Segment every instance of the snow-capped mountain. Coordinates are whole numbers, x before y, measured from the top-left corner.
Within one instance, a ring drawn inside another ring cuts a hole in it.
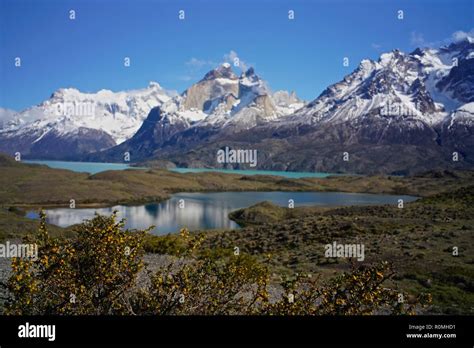
[[[298,145],[306,155],[303,166],[298,158],[294,164],[285,153],[272,156],[270,161],[283,167],[309,170],[377,172],[405,172],[419,169],[465,167],[474,167],[474,135],[472,107],[474,100],[474,41],[470,38],[438,49],[417,49],[409,54],[396,50],[382,54],[377,61],[363,60],[355,71],[339,82],[327,88],[320,96],[292,115],[267,127],[266,133],[278,136]],[[340,152],[352,153],[352,161],[341,162]],[[458,152],[461,159],[457,163],[452,160],[452,152]],[[310,156],[305,150],[306,146],[319,153]],[[299,141],[294,142],[295,135]]]
[[[395,50],[382,54],[378,60],[363,60],[354,71],[326,89],[315,99],[307,104],[291,93],[284,91],[273,92],[251,67],[238,76],[226,62],[210,72],[179,95],[171,95],[155,84],[138,92],[124,92],[120,95],[105,91],[79,98],[78,91],[64,90],[54,94],[51,99],[10,122],[8,127],[0,130],[0,150],[30,146],[37,154],[51,158],[53,149],[61,148],[63,157],[71,153],[79,159],[97,161],[122,161],[124,152],[130,152],[132,162],[151,160],[156,163],[162,160],[181,166],[198,167],[223,167],[216,160],[216,152],[224,147],[257,149],[258,153],[257,169],[367,173],[405,173],[433,169],[474,168],[474,39],[468,38],[437,49],[419,48],[410,53]],[[68,115],[54,116],[56,100],[75,100],[87,101],[93,99],[101,111],[93,117],[77,118]],[[37,110],[41,111],[41,119],[23,122],[26,117],[34,117]],[[74,94],[74,98],[66,99],[63,94]],[[8,139],[14,139],[13,147]]]
[[[452,112],[466,103],[474,100],[473,82],[474,60],[473,44],[468,40],[438,49],[418,49],[409,54],[396,50],[381,55],[379,61],[363,60],[355,71],[339,82],[329,87],[317,98],[285,122],[290,122],[312,124],[329,123],[343,123],[349,121],[358,121],[364,117],[377,118],[402,117],[405,125],[415,126],[418,121],[431,125],[437,124]]]
[[[201,80],[184,91],[181,95],[165,90],[157,82],[151,82],[147,88],[120,92],[101,90],[96,93],[85,93],[73,88],[60,89],[53,93],[49,99],[36,106],[27,109],[13,115],[5,111],[5,121],[0,129],[0,151],[10,153],[21,152],[25,157],[51,159],[74,159],[81,158],[85,155],[107,149],[124,142],[134,135],[141,140],[140,148],[145,148],[150,141],[147,137],[153,137],[152,146],[159,146],[175,134],[192,128],[247,129],[290,114],[305,104],[293,94],[283,91],[272,94],[264,82],[250,69],[240,76],[236,76],[229,63],[225,63],[209,72]],[[152,123],[153,133],[149,132]],[[154,107],[159,109],[151,112]]]
[[[157,82],[150,82],[149,86],[143,89],[115,92],[108,90],[101,90],[96,93],[85,93],[73,88],[60,89],[54,92],[49,99],[36,106],[27,109],[16,114],[6,122],[0,132],[0,150],[7,152],[20,152],[26,156],[44,158],[73,158],[79,154],[93,152],[105,149],[120,143],[131,137],[137,131],[152,108],[158,106],[171,99],[174,93],[164,90]]]
[[[0,107],[0,129],[4,128],[12,120],[16,114],[17,113],[13,110]]]
[[[469,38],[438,49],[417,49],[409,54],[396,50],[382,54],[378,60],[363,60],[355,70],[341,81],[330,86],[311,102],[304,106],[285,92],[270,93],[264,83],[250,70],[238,77],[223,66],[210,73],[200,82],[184,93],[174,109],[170,111],[165,103],[150,125],[155,135],[178,119],[182,120],[178,127],[153,141],[144,133],[135,136],[123,145],[140,159],[163,159],[184,166],[220,167],[216,162],[216,151],[224,146],[257,149],[259,154],[258,168],[263,169],[373,173],[404,173],[428,169],[474,168],[474,135],[472,105],[474,101],[474,42]],[[194,116],[186,121],[180,108],[188,96],[194,101],[187,106],[193,107]],[[458,161],[453,161],[453,152],[458,153]],[[350,159],[345,161],[342,154],[347,152]]]
[[[298,99],[294,93],[290,94],[285,91],[279,91],[273,94],[265,82],[257,76],[253,68],[250,68],[239,76],[234,73],[230,64],[225,63],[215,69],[208,72],[203,79],[190,87],[179,96],[163,104],[160,110],[164,118],[178,117],[188,121],[193,127],[205,127],[210,126],[223,128],[227,127],[248,128],[271,121],[290,114],[304,106],[304,102]]]
[[[218,67],[208,72],[202,79],[185,90],[182,94],[171,99],[151,111],[141,127],[131,139],[105,153],[89,156],[93,159],[101,158],[119,160],[125,151],[134,152],[134,160],[143,159],[152,156],[156,150],[164,146],[172,146],[180,143],[182,138],[188,147],[203,141],[211,141],[212,136],[216,134],[221,135],[251,129],[256,126],[270,123],[276,120],[287,116],[304,106],[304,102],[298,98],[294,92],[280,91],[272,93],[266,83],[250,68],[239,76],[235,74],[230,64],[224,63]]]

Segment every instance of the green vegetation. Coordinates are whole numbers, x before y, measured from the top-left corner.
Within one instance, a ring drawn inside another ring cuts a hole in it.
[[[32,233],[37,230],[38,222],[29,218],[25,217],[25,211],[15,207],[9,206],[11,207],[0,207],[0,242],[11,239],[17,239]],[[51,235],[56,236],[70,237],[72,234],[71,228],[62,228],[48,224]]]
[[[267,202],[230,213],[230,217],[244,227],[236,231],[218,231],[193,232],[189,239],[200,241],[189,255],[189,240],[180,235],[156,236],[144,234],[139,241],[143,252],[168,255],[173,264],[172,269],[164,272],[174,272],[184,266],[176,262],[183,256],[196,267],[179,273],[179,284],[194,288],[189,293],[197,299],[197,280],[185,278],[194,273],[203,277],[211,271],[211,281],[235,290],[237,285],[222,278],[222,269],[242,269],[254,290],[258,280],[253,270],[265,266],[268,290],[280,296],[286,279],[299,279],[302,274],[313,274],[313,289],[333,286],[342,275],[369,269],[388,261],[396,272],[383,280],[387,287],[398,288],[412,294],[432,293],[434,304],[428,309],[431,313],[474,314],[474,254],[472,250],[474,239],[474,172],[447,171],[407,177],[373,176],[338,176],[326,178],[288,179],[271,176],[247,176],[216,173],[194,173],[182,174],[161,170],[139,170],[109,171],[93,175],[18,163],[0,154],[0,240],[19,238],[36,232],[38,222],[24,217],[24,212],[28,207],[68,206],[70,198],[74,198],[78,207],[133,203],[164,200],[176,191],[337,191],[417,195],[423,198],[400,209],[393,206],[367,206],[328,208],[304,207],[291,209],[279,207]],[[135,289],[135,276],[128,277],[127,289],[137,295],[128,301],[126,307],[108,306],[107,311],[115,313],[169,313],[194,314],[199,312],[177,305],[165,310],[160,297],[176,283],[159,282],[160,276],[149,275],[147,284],[155,287],[142,292]],[[353,260],[335,258],[330,260],[324,256],[324,245],[334,242],[365,244],[365,260],[361,263],[362,269],[354,268]],[[63,229],[55,226],[43,225],[51,237],[61,236],[68,238],[56,243],[87,243],[79,232],[84,225]],[[93,299],[85,298],[87,305],[82,311],[75,312],[68,306],[64,313],[88,313],[94,305]],[[234,265],[233,249],[238,248],[246,263]],[[249,313],[237,308],[235,302],[227,298],[233,304],[226,313]],[[205,308],[200,304],[202,313],[218,313],[217,307]],[[68,262],[78,262],[77,255],[60,255]],[[81,285],[93,288],[94,284],[78,281],[72,285],[79,290]],[[82,277],[78,268],[68,270],[70,277]],[[47,300],[37,297],[37,303],[52,306]],[[280,309],[267,307],[270,313],[281,313]],[[116,226],[116,236],[126,233]],[[459,255],[453,257],[453,247],[458,247]],[[258,301],[262,307],[263,296],[260,292]],[[85,253],[80,256],[87,259],[94,256]],[[31,309],[31,313],[39,313],[40,309]],[[238,288],[246,294],[249,288]],[[154,304],[146,307],[146,301]]]
[[[267,201],[263,201],[249,208],[237,210],[230,213],[229,217],[241,226],[246,226],[259,225],[269,223],[275,223],[284,220],[303,218],[312,214],[315,209],[310,207],[301,207],[297,209],[291,209],[275,205]],[[322,210],[320,207],[318,211]]]
[[[122,222],[117,222],[114,215],[108,217],[100,216],[77,226],[75,237],[68,239],[53,238],[48,233],[44,215],[42,214],[39,231],[27,241],[38,244],[38,258],[14,258],[12,264],[12,272],[6,284],[8,290],[5,313],[13,315],[57,314],[80,315],[108,315],[112,314],[159,315],[181,314],[188,315],[248,314],[279,315],[347,315],[383,313],[392,314],[411,314],[420,309],[420,304],[429,303],[430,297],[424,294],[413,301],[399,301],[400,291],[386,287],[385,283],[394,275],[387,262],[368,267],[355,268],[349,273],[340,275],[333,281],[322,284],[304,274],[282,281],[277,288],[279,293],[271,293],[268,268],[250,256],[244,254],[215,257],[213,253],[197,253],[204,236],[192,236],[185,230],[180,231],[181,244],[186,246],[179,254],[179,258],[174,259],[154,272],[144,270],[142,245],[147,231],[124,231]],[[145,284],[138,284],[139,275],[146,278]]]
[[[91,175],[59,169],[53,169],[46,166],[19,163],[8,157],[0,154],[0,206],[68,206],[71,198],[75,199],[77,206],[101,206],[117,204],[129,204],[164,200],[171,194],[176,192],[217,191],[336,191],[370,193],[409,194],[420,196],[427,196],[469,185],[473,182],[474,172],[456,172],[436,173],[415,177],[401,177],[379,176],[368,177],[358,176],[337,176],[326,178],[313,178],[289,179],[273,176],[248,176],[218,173],[177,173],[164,170],[138,170],[108,171]]]
[[[263,262],[271,254],[270,264],[274,272],[288,274],[308,272],[327,278],[351,268],[351,261],[346,259],[329,259],[324,256],[324,246],[333,242],[350,244],[356,243],[365,245],[365,264],[390,261],[398,272],[394,282],[402,288],[411,292],[430,291],[433,295],[432,312],[473,314],[474,310],[474,253],[472,249],[474,242],[474,185],[427,198],[408,204],[402,209],[392,206],[367,206],[332,208],[309,207],[290,209],[275,206],[267,202],[234,212],[230,216],[246,226],[238,231],[212,231],[206,234],[205,247],[226,248],[237,246],[244,252],[250,253]],[[453,256],[453,247],[458,247],[459,256]]]
[[[398,272],[391,282],[402,289],[412,293],[430,292],[433,296],[433,304],[429,311],[433,313],[470,314],[474,313],[474,253],[471,247],[474,243],[474,185],[430,197],[408,204],[402,209],[392,206],[369,206],[330,208],[304,207],[291,209],[276,206],[268,202],[263,202],[251,207],[232,212],[229,216],[245,227],[237,231],[206,231],[202,247],[203,251],[212,250],[218,254],[236,247],[268,265],[277,281],[281,275],[293,276],[298,273],[318,274],[324,281],[351,269],[353,261],[345,259],[329,259],[324,256],[324,246],[333,242],[364,244],[366,248],[364,264],[368,265],[388,260]],[[182,247],[176,234],[161,237],[149,236],[144,245],[146,251],[176,255]],[[453,247],[458,247],[459,256],[453,256]]]
[[[137,274],[143,267],[143,251],[141,244],[145,231],[122,231],[123,224],[115,222],[115,214],[109,217],[99,216],[76,227],[76,237],[65,239],[51,237],[48,233],[44,213],[41,217],[39,231],[24,242],[35,243],[38,247],[37,259],[27,258],[14,258],[12,262],[12,273],[7,283],[8,294],[5,313],[18,315],[49,314],[96,314],[127,313],[128,305],[124,298],[133,286]]]

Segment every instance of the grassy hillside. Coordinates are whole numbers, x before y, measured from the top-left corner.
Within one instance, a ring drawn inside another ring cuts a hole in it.
[[[382,260],[392,262],[398,272],[397,279],[398,285],[415,293],[423,291],[432,293],[435,305],[431,311],[446,313],[474,313],[474,228],[474,185],[423,199],[407,205],[402,209],[393,206],[345,207],[330,209],[311,207],[289,209],[278,207],[266,202],[231,213],[231,218],[246,226],[238,231],[215,231],[206,234],[205,247],[228,249],[238,246],[242,251],[250,253],[265,261],[271,255],[270,263],[276,273],[293,274],[297,272],[311,272],[329,277],[338,272],[351,268],[348,259],[329,259],[324,256],[324,245],[335,242],[348,244],[357,243],[365,245],[365,263],[369,264]],[[453,256],[453,247],[458,247],[459,255]]]
[[[273,176],[246,176],[235,174],[211,173],[177,173],[164,170],[137,170],[109,171],[91,175],[59,169],[52,169],[45,166],[19,163],[8,157],[0,154],[0,205],[7,206],[57,205],[62,206],[69,204],[70,199],[75,199],[77,206],[110,205],[120,203],[134,203],[164,200],[173,192],[210,191],[335,191],[404,194],[427,196],[465,186],[473,182],[474,172],[459,172],[437,173],[415,177],[398,177],[376,176],[372,177],[352,176],[338,176],[326,178],[313,178],[289,179]]]
[[[37,222],[23,217],[25,207],[55,205],[66,206],[73,197],[79,207],[164,200],[175,191],[337,191],[418,195],[424,198],[400,209],[393,206],[366,206],[331,208],[301,207],[293,209],[278,207],[268,202],[263,202],[251,207],[233,212],[230,217],[245,227],[237,231],[206,231],[202,252],[227,253],[237,245],[243,253],[249,253],[270,266],[275,277],[303,272],[319,274],[325,279],[350,268],[350,261],[343,259],[329,259],[324,257],[324,245],[334,242],[350,244],[357,243],[365,245],[365,264],[383,260],[392,262],[397,270],[396,285],[415,293],[426,291],[433,293],[435,305],[431,312],[452,313],[474,313],[474,255],[471,247],[474,243],[474,172],[432,172],[412,177],[362,176],[340,176],[325,178],[289,179],[271,176],[247,176],[216,173],[192,173],[182,174],[161,170],[132,170],[103,172],[93,175],[20,163],[0,154],[0,240],[17,238],[37,230]],[[148,251],[171,254],[180,247],[173,235],[164,237],[148,236],[146,247]],[[71,229],[49,226],[53,234],[70,235]],[[452,256],[453,246],[459,247],[459,256]]]
[[[0,242],[3,242],[4,240],[20,238],[27,235],[30,235],[37,232],[38,228],[38,221],[24,217],[24,211],[13,207],[8,208],[4,207],[0,207]],[[61,236],[68,237],[72,235],[72,226],[68,228],[63,228],[53,225],[47,224],[52,236]]]

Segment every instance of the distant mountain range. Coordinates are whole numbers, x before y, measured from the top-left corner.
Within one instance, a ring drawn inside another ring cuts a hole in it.
[[[146,118],[151,109],[167,101],[176,94],[165,90],[156,82],[150,82],[149,86],[143,89],[117,92],[113,92],[109,90],[101,90],[96,93],[83,93],[73,88],[60,89],[53,93],[49,99],[36,106],[32,107],[13,115],[11,110],[3,110],[4,119],[3,126],[0,130],[0,151],[10,153],[21,152],[24,158],[77,160],[85,154],[109,148],[132,137]]]
[[[259,78],[251,68],[240,76],[236,76],[229,64],[225,63],[206,74],[203,79],[190,87],[180,95],[153,109],[143,124],[134,136],[125,142],[104,152],[92,155],[87,159],[96,160],[104,160],[121,161],[125,152],[130,152],[134,161],[142,161],[148,159],[160,159],[162,151],[166,151],[167,155],[161,159],[171,159],[175,155],[183,155],[206,144],[211,144],[214,139],[226,138],[234,134],[253,130],[257,127],[273,123],[290,115],[305,105],[294,93],[289,93],[285,91],[271,92],[265,82]],[[204,165],[212,166],[212,161],[216,161],[215,154],[217,150],[210,145],[212,153],[207,161],[196,161],[196,165],[200,167]],[[193,163],[182,164],[193,166]]]
[[[409,54],[396,50],[381,55],[378,61],[363,60],[356,70],[324,91],[313,101],[306,103],[292,93],[281,91],[273,93],[252,68],[237,76],[227,62],[207,73],[203,78],[179,95],[163,90],[156,82],[143,90],[115,93],[108,91],[86,94],[73,89],[58,90],[44,103],[15,115],[0,131],[0,151],[10,153],[21,152],[25,157],[98,161],[123,161],[124,152],[130,153],[132,162],[146,162],[165,166],[247,168],[245,164],[232,163],[222,164],[216,161],[216,152],[222,148],[255,149],[258,154],[257,168],[275,170],[402,174],[433,169],[474,169],[474,40],[469,38],[438,49],[417,49]],[[95,107],[91,116],[58,115],[58,105],[71,104],[87,104],[88,100]]]

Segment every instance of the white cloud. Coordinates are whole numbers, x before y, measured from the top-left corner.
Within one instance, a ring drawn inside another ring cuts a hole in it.
[[[184,74],[176,78],[181,81],[189,82],[190,81],[197,80],[202,77],[204,73],[211,69],[215,68],[219,64],[211,60],[201,59],[193,57],[184,63],[186,68]]]
[[[415,31],[411,32],[410,37],[410,41],[411,45],[418,47],[424,47],[437,48],[444,45],[448,45],[453,42],[458,42],[470,37],[470,38],[474,38],[474,28],[467,32],[460,30],[452,33],[450,37],[442,40],[434,41],[426,41],[423,34]]]
[[[16,114],[16,111],[13,110],[0,107],[0,129],[4,127],[7,123],[13,119]]]
[[[252,65],[245,61],[238,55],[236,51],[232,50],[223,55],[223,60],[220,64],[212,60],[204,59],[193,57],[188,60],[184,64],[186,68],[186,72],[182,75],[177,77],[179,80],[187,82],[199,79],[204,72],[215,68],[221,64],[225,62],[231,64],[231,66],[245,72]],[[238,65],[234,64],[238,61]]]
[[[372,42],[371,47],[376,50],[380,50],[382,47],[382,45],[381,44],[373,43]]]
[[[472,38],[474,38],[474,28],[473,28],[468,32],[466,32],[461,30],[457,31],[452,34],[452,39],[454,42],[458,42],[463,40],[469,37]]]
[[[205,67],[214,66],[216,65],[216,63],[209,60],[204,60],[193,57],[185,63],[185,65],[193,69],[201,69]]]
[[[230,63],[232,66],[240,68],[241,70],[245,72],[249,67],[249,65],[243,60],[238,55],[236,51],[232,50],[228,53],[224,55],[224,62]],[[238,66],[236,66],[235,62],[238,62]]]
[[[190,81],[194,78],[192,76],[188,75],[181,75],[183,76],[179,76],[178,79],[182,81]]]
[[[412,31],[410,35],[410,43],[414,46],[420,47],[421,46],[427,46],[427,44],[422,33],[419,33],[415,31]]]

